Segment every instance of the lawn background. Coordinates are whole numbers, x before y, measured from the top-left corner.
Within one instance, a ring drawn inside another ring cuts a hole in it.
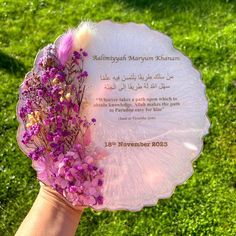
[[[204,138],[204,149],[201,155],[194,163],[195,174],[184,184],[177,187],[175,192],[171,198],[160,200],[156,206],[144,208],[141,212],[96,212],[86,208],[76,235],[214,235],[236,235],[236,198],[235,189],[236,185],[235,146],[236,128],[235,124],[236,110],[235,99],[236,89],[236,2],[219,0],[191,0],[187,1],[179,0],[162,0],[158,1],[142,0],[108,0],[32,1],[18,0],[6,1],[0,0],[0,168],[0,236],[12,236],[30,208],[38,192],[39,187],[34,170],[32,169],[30,160],[20,151],[16,141],[16,132],[18,125],[16,118],[16,104],[18,100],[18,89],[26,74],[31,68],[38,50],[54,40],[70,27],[75,27],[83,20],[99,21],[105,19],[110,19],[117,22],[130,22],[145,23],[150,27],[166,34],[172,38],[174,46],[183,52],[192,60],[195,67],[201,71],[209,103],[209,110],[208,115],[211,122],[210,134]]]

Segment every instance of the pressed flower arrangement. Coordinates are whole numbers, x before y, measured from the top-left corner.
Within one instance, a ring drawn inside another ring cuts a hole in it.
[[[50,186],[61,194],[74,205],[86,205],[91,206],[99,204],[103,204],[103,198],[102,191],[104,179],[104,170],[98,164],[99,160],[105,157],[107,154],[104,150],[92,144],[91,135],[91,130],[96,123],[96,117],[89,120],[83,114],[83,96],[86,89],[85,82],[88,78],[88,73],[84,68],[84,62],[89,55],[82,46],[86,46],[86,41],[92,33],[86,25],[82,27],[69,30],[63,35],[53,44],[48,45],[40,51],[35,62],[34,68],[27,74],[24,81],[20,87],[20,91],[19,102],[17,108],[17,113],[20,124],[17,135],[17,139],[20,147],[32,161],[33,168],[37,171],[37,178],[45,184]]]

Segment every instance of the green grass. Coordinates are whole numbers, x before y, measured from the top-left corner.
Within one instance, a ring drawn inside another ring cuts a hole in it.
[[[18,88],[24,77],[25,73],[31,69],[35,56],[39,49],[52,42],[62,33],[70,27],[75,27],[83,20],[89,19],[93,21],[108,19],[119,22],[127,22],[131,21],[145,24],[170,36],[173,40],[174,46],[183,52],[192,60],[194,65],[202,72],[203,80],[207,87],[206,91],[209,101],[209,116],[211,123],[210,134],[204,138],[204,149],[201,155],[194,163],[195,173],[186,183],[177,187],[173,196],[169,199],[162,199],[155,207],[147,207],[139,212],[96,212],[86,208],[76,235],[215,235],[236,235],[236,164],[235,160],[236,148],[234,144],[236,133],[235,119],[236,69],[236,2],[219,0],[191,0],[187,1],[179,0],[162,0],[158,1],[144,0],[100,0],[40,1],[12,0],[6,1],[0,0],[0,150],[0,236],[7,236],[13,235],[30,208],[37,194],[39,187],[30,162],[20,150],[16,142],[16,132],[18,125],[15,112],[18,99]]]

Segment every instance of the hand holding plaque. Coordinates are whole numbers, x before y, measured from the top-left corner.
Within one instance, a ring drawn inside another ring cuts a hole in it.
[[[179,51],[174,49],[170,38],[163,34],[152,30],[144,25],[132,23],[120,24],[109,21],[102,21],[98,23],[82,22],[77,29],[72,29],[61,36],[54,43],[43,48],[37,55],[33,69],[27,75],[20,88],[20,97],[17,109],[17,113],[20,124],[17,135],[18,143],[24,153],[31,158],[39,180],[57,191],[73,204],[89,206],[96,210],[106,209],[111,210],[124,209],[134,211],[140,210],[145,206],[155,205],[159,199],[170,197],[176,186],[182,183],[191,176],[193,172],[192,161],[198,157],[202,149],[203,143],[203,136],[207,134],[209,127],[209,121],[206,115],[207,111],[207,102],[204,85],[201,80],[200,74],[192,65],[191,61]]]

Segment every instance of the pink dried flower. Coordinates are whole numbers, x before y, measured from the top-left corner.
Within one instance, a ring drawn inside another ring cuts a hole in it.
[[[68,32],[67,32],[63,35],[62,36],[59,42],[59,45],[57,50],[58,58],[63,66],[64,65],[67,61],[72,52],[73,46],[73,32],[72,30],[68,30]]]

